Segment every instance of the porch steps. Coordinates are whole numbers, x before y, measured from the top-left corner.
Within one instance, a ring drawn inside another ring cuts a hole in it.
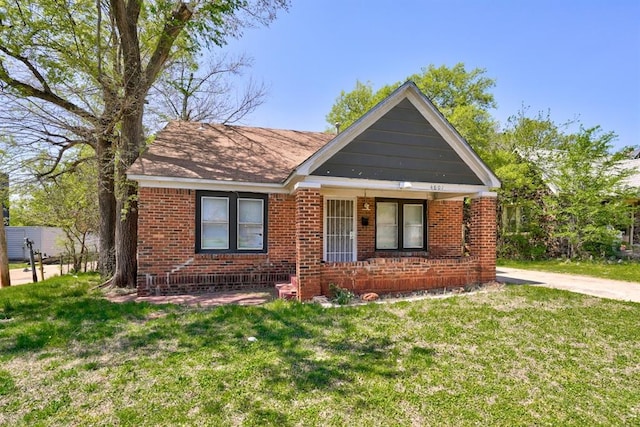
[[[291,274],[289,282],[278,283],[274,285],[278,293],[278,298],[285,299],[296,299],[297,295],[298,287],[297,276]]]

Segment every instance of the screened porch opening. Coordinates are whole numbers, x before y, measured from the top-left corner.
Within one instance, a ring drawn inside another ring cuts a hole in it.
[[[356,252],[355,244],[356,240],[355,231],[355,204],[354,200],[346,199],[327,199],[325,205],[325,240],[325,262],[350,262],[356,260]]]

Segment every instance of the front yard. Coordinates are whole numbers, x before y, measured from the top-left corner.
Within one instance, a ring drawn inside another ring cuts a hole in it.
[[[277,301],[258,307],[229,306],[212,309],[110,303],[87,291],[97,278],[85,275],[76,280],[70,277],[0,290],[0,425],[454,425],[636,425],[640,423],[640,348],[640,305],[527,286],[510,286],[490,292],[411,302],[333,308]]]

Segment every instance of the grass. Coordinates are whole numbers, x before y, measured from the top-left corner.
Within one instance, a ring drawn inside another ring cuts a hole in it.
[[[0,425],[245,425],[249,426],[338,425],[636,425],[640,423],[640,330],[637,326],[640,305],[534,287],[510,286],[491,292],[391,304],[323,308],[317,305],[275,301],[260,307],[225,306],[213,309],[111,303],[88,291],[98,277],[81,274],[77,280],[67,276],[35,284],[0,290]]]
[[[30,268],[30,264],[25,262],[12,262],[10,263],[9,264],[9,269],[21,269]]]
[[[498,266],[508,267],[540,271],[575,274],[602,278],[619,280],[631,282],[640,282],[640,262],[634,261],[622,261],[618,262],[600,261],[580,261],[560,260],[528,261],[498,260]]]

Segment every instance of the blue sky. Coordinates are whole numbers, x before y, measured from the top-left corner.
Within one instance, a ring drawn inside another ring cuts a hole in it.
[[[486,75],[497,81],[493,91],[499,108],[491,113],[502,123],[526,105],[532,115],[539,111],[550,111],[551,118],[558,123],[577,118],[587,127],[598,125],[619,135],[616,147],[640,144],[640,0],[507,1],[455,0],[451,1],[383,0],[292,0],[292,8],[267,27],[246,30],[242,39],[231,41],[225,50],[232,53],[246,53],[255,60],[250,73],[255,80],[262,80],[270,87],[267,102],[243,122],[248,125],[301,130],[326,130],[325,117],[341,90],[351,90],[357,80],[370,81],[375,88],[401,80],[430,64],[451,66],[462,61],[469,70],[476,67],[486,69]]]

